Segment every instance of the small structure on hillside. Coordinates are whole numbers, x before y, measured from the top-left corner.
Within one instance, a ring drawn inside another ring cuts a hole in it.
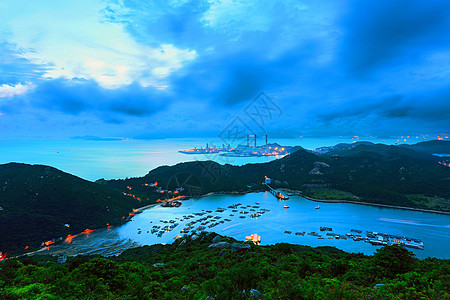
[[[59,256],[57,259],[57,263],[62,264],[66,263],[67,259],[67,256],[65,255],[61,255],[63,256]]]
[[[258,234],[254,233],[254,234],[249,235],[251,236],[246,236],[245,239],[247,241],[252,241],[255,245],[259,245],[261,240],[261,238]]]

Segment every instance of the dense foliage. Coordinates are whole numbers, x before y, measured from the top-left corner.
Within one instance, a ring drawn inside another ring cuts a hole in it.
[[[407,148],[426,153],[431,154],[450,154],[449,152],[450,145],[450,141],[438,140],[430,140],[432,141],[421,142],[414,144],[411,145],[403,144],[399,146],[402,147]]]
[[[0,264],[0,298],[5,299],[238,299],[259,298],[262,294],[265,299],[450,299],[450,264],[448,260],[429,259],[421,260],[414,258],[411,252],[398,246],[385,246],[372,256],[347,253],[331,247],[314,248],[283,243],[270,246],[251,246],[250,250],[243,252],[232,252],[229,247],[207,250],[215,234],[202,234],[195,242],[189,237],[177,241],[173,244],[148,246],[129,250],[115,258],[91,257],[71,257],[65,265],[47,261],[56,259],[51,257],[24,258],[19,262],[11,259]],[[222,241],[235,242],[232,238],[222,237]]]

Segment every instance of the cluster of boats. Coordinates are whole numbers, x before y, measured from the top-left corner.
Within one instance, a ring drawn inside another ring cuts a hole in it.
[[[367,236],[366,241],[374,245],[392,245],[396,244],[411,248],[422,250],[424,249],[424,245],[423,241],[419,239],[402,236],[392,235],[390,234],[367,231],[366,234]]]
[[[171,220],[158,220],[162,225],[153,225],[150,231],[146,233],[156,234],[157,237],[162,237],[164,233],[174,230],[183,221],[189,220],[181,230],[180,233],[187,234],[195,232],[201,232],[208,228],[213,228],[226,222],[231,222],[232,220],[228,218],[224,218],[220,216],[214,216],[212,210],[204,210],[201,212],[196,212],[188,215],[184,215],[180,218],[175,218]],[[237,213],[238,209],[242,209],[240,218],[245,218],[245,215],[251,213],[250,218],[256,218],[271,210],[268,209],[260,208],[258,201],[253,205],[243,205],[238,203],[231,205],[226,208],[219,207],[214,211],[217,213],[222,213],[232,208],[232,213],[228,216],[233,217],[233,213]],[[142,234],[142,230],[138,228],[138,234]],[[168,224],[163,226],[162,224]]]
[[[153,234],[157,234],[158,237],[162,237],[162,235],[166,232],[168,232],[174,230],[178,225],[179,227],[179,223],[175,223],[174,219],[169,221],[165,221],[164,223],[172,223],[171,225],[167,225],[161,228],[161,226],[155,225],[154,224],[150,232]],[[138,235],[139,234],[142,232],[138,231]],[[149,233],[149,231],[146,232]],[[139,228],[138,230],[140,230]]]
[[[392,245],[396,244],[411,248],[423,250],[424,249],[424,245],[423,241],[419,239],[382,233],[375,232],[371,231],[366,231],[366,237],[361,236],[362,230],[353,229],[349,230],[352,232],[345,234],[346,235],[331,232],[333,228],[323,226],[319,228],[321,232],[327,231],[325,237],[321,234],[317,232],[313,231],[308,233],[308,235],[314,236],[320,239],[325,239],[326,237],[329,239],[342,239],[344,240],[351,239],[355,241],[364,241],[369,243],[373,245]],[[296,232],[295,235],[299,235],[304,236],[306,232]],[[287,230],[283,233],[289,234],[293,233],[292,231]]]

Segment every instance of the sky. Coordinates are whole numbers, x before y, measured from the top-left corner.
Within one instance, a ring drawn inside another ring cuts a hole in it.
[[[282,137],[315,136],[371,136],[388,137],[402,135],[443,134],[450,132],[450,1],[388,1],[236,0],[99,0],[51,1],[1,0],[0,6],[0,129],[3,138],[39,138],[85,136],[142,138],[230,136],[232,130]]]

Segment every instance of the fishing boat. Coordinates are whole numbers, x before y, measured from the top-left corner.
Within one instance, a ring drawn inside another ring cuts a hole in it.
[[[318,205],[314,208],[316,209],[320,209],[320,206]]]
[[[289,206],[285,205],[284,206],[285,209],[289,208]]]

